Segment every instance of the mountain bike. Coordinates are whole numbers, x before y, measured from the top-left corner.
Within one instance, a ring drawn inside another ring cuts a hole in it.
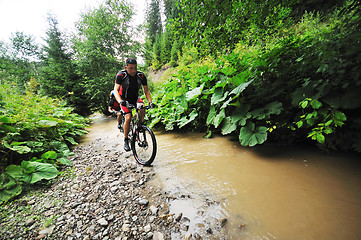
[[[131,149],[135,158],[138,163],[142,165],[147,166],[151,165],[155,158],[157,150],[157,145],[155,136],[153,132],[150,128],[140,121],[140,110],[145,109],[147,110],[151,108],[140,104],[134,105],[127,103],[127,108],[132,111],[135,109],[134,117],[132,113],[132,115],[128,137],[131,141]],[[121,117],[122,123],[120,130],[123,133],[123,125],[125,120],[123,111],[121,113]],[[120,111],[116,111],[117,114]]]

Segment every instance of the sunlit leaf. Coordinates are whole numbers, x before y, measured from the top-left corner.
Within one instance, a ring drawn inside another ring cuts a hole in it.
[[[65,140],[69,142],[73,145],[78,145],[78,143],[73,139],[75,138],[69,137],[64,137]]]
[[[45,153],[40,157],[43,159],[56,159],[58,156],[56,152],[54,151],[49,151]]]
[[[200,95],[201,94],[204,87],[204,82],[202,85],[186,93],[186,100],[189,101],[193,100],[194,99]]]
[[[313,109],[319,109],[322,105],[322,103],[316,99],[314,99],[311,101],[311,105]]]
[[[64,165],[71,166],[72,164],[72,162],[68,159],[64,157],[57,159],[57,162]]]
[[[0,122],[8,124],[11,123],[11,119],[8,117],[4,116],[0,116]]]
[[[39,122],[39,126],[40,125],[44,127],[52,127],[57,125],[58,123],[57,121],[45,120],[40,120]]]

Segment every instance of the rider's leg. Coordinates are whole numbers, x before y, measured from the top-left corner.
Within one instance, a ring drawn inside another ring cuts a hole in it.
[[[125,118],[123,127],[124,129],[124,149],[125,151],[129,151],[131,150],[129,146],[129,140],[128,136],[130,128],[131,114],[132,113],[129,113],[124,116]]]
[[[127,113],[124,117],[125,119],[123,127],[124,129],[124,137],[125,139],[128,138],[128,134],[130,129],[131,113]]]
[[[117,116],[118,128],[121,128],[121,114],[123,113],[119,112],[118,111]]]

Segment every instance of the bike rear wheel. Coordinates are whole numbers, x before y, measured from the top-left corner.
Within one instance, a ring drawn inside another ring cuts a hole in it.
[[[154,134],[150,128],[146,126],[142,125],[135,132],[132,138],[131,144],[131,148],[133,152],[133,154],[137,162],[142,165],[149,166],[154,160],[156,155],[157,147],[156,139]]]

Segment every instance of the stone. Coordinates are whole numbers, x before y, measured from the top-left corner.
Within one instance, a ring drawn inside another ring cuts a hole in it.
[[[104,218],[102,218],[100,219],[96,222],[102,226],[107,226],[108,225],[108,221]]]
[[[144,206],[148,205],[149,201],[146,199],[142,199],[138,201],[138,204],[141,205],[146,205]]]
[[[220,221],[221,228],[222,226],[223,228],[226,224],[228,220],[227,218],[222,218]]]
[[[26,219],[25,226],[29,226],[33,224],[35,221],[33,218],[31,218],[27,220]]]
[[[41,194],[24,196],[26,200],[14,201],[14,206],[25,203],[31,206],[31,213],[17,209],[16,215],[22,216],[15,218],[15,214],[10,214],[8,219],[15,219],[10,222],[11,226],[6,222],[0,222],[1,227],[5,224],[6,228],[0,228],[0,237],[5,236],[11,239],[64,239],[69,240],[86,239],[111,239],[128,240],[135,239],[154,240],[174,239],[184,239],[186,233],[189,229],[190,220],[182,214],[175,215],[170,212],[169,203],[178,198],[170,193],[156,187],[148,185],[148,182],[156,176],[152,168],[145,168],[136,164],[131,154],[129,159],[124,158],[126,154],[116,150],[123,147],[121,143],[105,144],[104,138],[100,137],[95,141],[77,146],[73,149],[74,155],[69,157],[74,166],[64,169],[66,177],[60,177],[47,187],[40,190]],[[217,222],[206,224],[206,220],[200,231],[204,231],[208,228],[213,230],[212,239],[226,239],[224,229],[219,228],[221,219]],[[38,226],[42,223],[36,219],[43,219],[45,215],[46,220],[54,219],[51,223],[56,225],[40,231]],[[199,239],[196,234],[192,233],[192,239]],[[11,229],[13,233],[8,233],[5,229]],[[189,197],[185,195],[183,200],[187,201]],[[198,217],[206,217],[205,214]]]
[[[151,231],[151,225],[150,224],[146,224],[148,225],[144,226],[144,232],[148,233],[149,232]]]
[[[53,226],[46,228],[40,231],[39,234],[40,235],[46,235],[44,236],[49,235],[50,235],[54,229],[55,227],[56,226]]]
[[[130,232],[131,228],[130,230],[130,225],[128,224],[123,224],[122,229],[122,231],[126,232]]]
[[[153,235],[153,240],[164,240],[164,235],[160,232],[154,232]]]
[[[153,205],[149,207],[149,209],[153,215],[156,215],[158,211],[158,208]]]

